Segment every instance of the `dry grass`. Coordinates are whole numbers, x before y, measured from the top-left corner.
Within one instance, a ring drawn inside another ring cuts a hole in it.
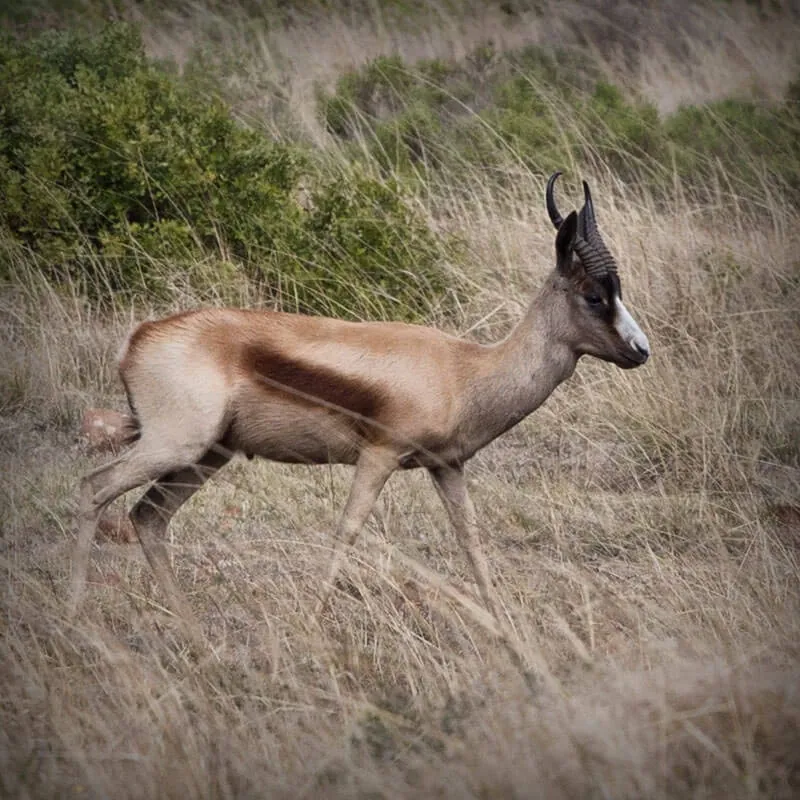
[[[18,283],[1,293],[0,546],[0,787],[5,796],[178,797],[795,797],[800,789],[800,351],[797,211],[763,186],[759,214],[731,216],[731,202],[699,209],[678,196],[670,209],[656,209],[646,193],[599,173],[592,178],[600,224],[622,265],[626,301],[650,337],[655,355],[645,368],[629,373],[588,361],[534,416],[474,458],[468,473],[500,599],[540,688],[534,698],[490,634],[465,562],[424,474],[396,475],[348,568],[348,584],[320,622],[310,614],[330,553],[331,531],[348,487],[349,470],[235,462],[180,512],[171,530],[175,567],[213,644],[213,653],[195,653],[182,641],[137,547],[98,541],[86,608],[76,624],[66,621],[64,605],[78,477],[92,462],[73,437],[77,418],[87,403],[123,405],[112,362],[130,315],[94,313],[81,299],[41,284],[21,262]],[[541,204],[542,177],[520,176],[506,194],[431,199],[430,215],[467,238],[475,293],[459,322],[460,331],[484,340],[502,335],[551,265],[552,234]],[[303,52],[341,67],[320,41],[337,41],[342,29],[370,55],[373,39],[345,19],[319,32],[294,27],[282,45],[303,65]],[[401,39],[409,54],[429,37],[468,44],[468,21]],[[755,42],[772,28],[731,24],[749,11],[735,6],[720,16],[721,29]],[[673,74],[694,66],[671,60]]]
[[[407,64],[424,59],[462,59],[488,42],[500,53],[533,44],[556,48],[589,48],[606,73],[656,104],[661,112],[673,111],[682,104],[700,103],[727,97],[782,99],[795,71],[800,24],[789,1],[768,11],[747,3],[688,3],[683,0],[631,4],[594,0],[571,4],[549,0],[543,2],[487,3],[477,0],[417,2],[414,14],[406,14],[400,1],[392,12],[379,3],[355,3],[352,11],[313,11],[313,2],[293,9],[289,24],[254,24],[252,7],[239,15],[230,7],[215,13],[202,3],[170,3],[171,10],[160,15],[131,4],[124,15],[140,24],[150,53],[184,64],[198,50],[213,45],[229,68],[229,90],[240,97],[239,111],[252,122],[267,125],[277,137],[291,124],[318,142],[326,141],[315,110],[316,88],[321,85],[330,88],[338,76],[382,55],[399,54]]]

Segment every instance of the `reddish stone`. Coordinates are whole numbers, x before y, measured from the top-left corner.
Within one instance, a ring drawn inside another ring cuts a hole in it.
[[[86,442],[90,451],[97,452],[117,452],[130,441],[135,425],[133,419],[128,415],[109,409],[89,408],[84,414],[79,432]]]
[[[100,541],[106,541],[121,544],[129,544],[138,542],[138,538],[133,525],[127,515],[119,512],[111,512],[107,511],[101,517],[98,523],[97,532],[97,539]]]

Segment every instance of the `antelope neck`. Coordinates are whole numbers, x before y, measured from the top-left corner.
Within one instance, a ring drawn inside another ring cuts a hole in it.
[[[483,432],[487,442],[504,432],[539,407],[559,384],[571,376],[578,359],[568,346],[559,340],[557,334],[558,326],[553,318],[551,293],[545,289],[535,298],[523,319],[505,340],[484,349],[482,353],[482,363],[471,383],[469,410],[475,417],[473,428],[479,436]]]

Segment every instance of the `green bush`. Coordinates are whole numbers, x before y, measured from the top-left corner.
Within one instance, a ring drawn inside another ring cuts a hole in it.
[[[427,227],[422,225],[403,199],[400,187],[393,181],[380,183],[355,171],[344,179],[335,177],[322,185],[312,197],[312,207],[304,230],[305,240],[298,259],[297,274],[303,274],[305,264],[310,268],[298,288],[301,306],[314,307],[325,298],[336,298],[338,284],[345,280],[356,291],[361,290],[358,306],[367,310],[369,317],[385,316],[387,309],[400,308],[410,309],[412,318],[421,316],[413,310],[429,308],[433,297],[446,307],[448,298],[456,287],[451,288],[441,267],[442,245]],[[331,309],[337,316],[348,311],[343,307]]]
[[[534,56],[535,48],[527,48],[513,68],[515,73],[499,82],[493,91],[493,103],[471,122],[468,136],[473,143],[485,139],[476,149],[497,166],[509,161],[517,161],[528,167],[548,169],[546,165],[568,163],[574,142],[571,131],[560,124],[560,114],[567,105],[567,91],[562,82],[554,83],[556,71],[553,62],[540,53],[538,58]]]
[[[619,88],[604,81],[598,81],[591,95],[583,106],[584,126],[590,134],[585,146],[585,158],[595,156],[624,180],[632,180],[641,176],[643,166],[646,170],[653,162],[664,163],[666,154],[664,135],[656,106],[646,102],[626,100]]]
[[[731,99],[702,106],[685,107],[662,119],[655,106],[607,82],[589,58],[575,51],[549,51],[535,45],[501,55],[484,45],[460,63],[422,62],[410,67],[396,57],[379,59],[341,78],[333,94],[321,96],[321,113],[330,133],[347,143],[357,138],[352,157],[367,153],[380,167],[393,174],[414,175],[423,168],[426,181],[435,181],[438,172],[446,172],[451,186],[463,175],[474,181],[476,172],[490,174],[499,182],[510,169],[522,167],[545,174],[570,164],[597,166],[611,170],[623,181],[646,181],[650,191],[672,192],[674,173],[700,198],[709,198],[723,173],[740,199],[755,196],[747,189],[760,186],[765,179],[776,181],[792,196],[800,195],[800,80],[790,87],[786,103],[771,106]]]
[[[222,101],[198,97],[147,61],[135,29],[115,24],[94,38],[52,32],[22,44],[7,40],[0,50],[0,89],[3,112],[0,145],[0,189],[6,197],[0,222],[56,267],[63,267],[75,278],[92,279],[81,254],[109,246],[119,268],[116,289],[131,288],[133,261],[123,257],[132,235],[146,249],[147,242],[175,238],[174,245],[157,247],[162,256],[220,246],[236,257],[247,258],[253,240],[265,248],[282,241],[297,223],[298,211],[291,195],[303,165],[298,153],[236,125]]]
[[[676,165],[682,177],[689,183],[707,183],[722,171],[737,184],[733,188],[738,191],[770,181],[777,181],[794,196],[800,195],[800,111],[790,89],[789,98],[782,106],[770,107],[742,100],[728,99],[699,107],[683,107],[665,121],[665,132],[672,146]]]
[[[536,45],[502,56],[487,45],[477,49],[459,65],[425,60],[410,68],[397,57],[378,59],[342,77],[331,95],[321,95],[321,115],[330,133],[346,141],[358,139],[384,169],[402,173],[420,168],[446,169],[456,175],[464,165],[500,174],[510,165],[523,165],[543,172],[570,162],[584,150],[588,137],[580,136],[581,128],[602,130],[607,152],[618,151],[622,140],[643,144],[651,130],[653,110],[646,108],[646,120],[639,121],[640,109],[625,105],[614,88],[597,82],[597,70],[587,58],[566,50],[550,52]]]
[[[365,143],[376,162],[386,171],[392,173],[413,171],[426,166],[438,167],[447,162],[442,146],[448,137],[442,126],[456,112],[463,113],[462,103],[470,97],[471,83],[464,70],[439,60],[422,61],[410,68],[397,56],[376,58],[361,69],[346,73],[338,81],[333,94],[319,93],[319,101],[322,120],[329,132],[342,141]],[[354,147],[352,154],[357,157],[358,150]]]
[[[409,241],[425,244],[415,258],[421,285],[443,292],[442,253],[424,221],[409,211],[399,187],[382,187],[363,176],[348,184],[348,175],[320,183],[310,210],[297,203],[299,182],[317,180],[308,155],[296,145],[275,142],[236,123],[225,104],[148,61],[136,29],[125,25],[110,25],[93,38],[72,33],[49,33],[22,43],[8,38],[0,42],[0,190],[4,197],[0,218],[3,231],[34,253],[52,276],[81,282],[91,294],[163,293],[177,274],[184,281],[215,281],[209,262],[219,263],[224,276],[230,277],[232,263],[297,309],[419,318],[437,298],[403,290],[387,278],[389,266],[407,263]]]

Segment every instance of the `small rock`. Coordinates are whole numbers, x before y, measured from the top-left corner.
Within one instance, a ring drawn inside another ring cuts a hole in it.
[[[112,542],[119,544],[129,544],[138,542],[138,538],[133,525],[127,515],[121,513],[107,512],[101,516],[98,523],[97,532],[97,539]]]
[[[109,409],[90,408],[84,413],[80,430],[81,437],[86,441],[88,448],[91,452],[117,452],[133,439],[136,428],[135,422],[131,416]]]

